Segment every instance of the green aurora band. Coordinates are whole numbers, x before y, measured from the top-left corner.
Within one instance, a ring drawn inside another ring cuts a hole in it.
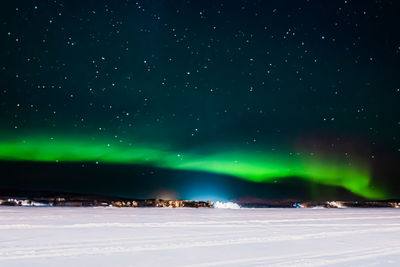
[[[155,167],[182,170],[200,171],[228,175],[255,182],[275,182],[278,178],[297,177],[325,185],[342,187],[360,196],[371,199],[383,199],[387,195],[381,190],[370,186],[371,176],[369,168],[365,165],[359,164],[351,164],[334,160],[325,160],[315,156],[274,155],[256,151],[240,150],[221,153],[179,153],[170,149],[157,148],[150,146],[128,146],[121,143],[113,144],[101,141],[86,140],[81,138],[56,138],[52,140],[40,138],[29,139],[0,142],[0,160],[17,161],[64,162],[98,162],[116,164],[137,164]]]

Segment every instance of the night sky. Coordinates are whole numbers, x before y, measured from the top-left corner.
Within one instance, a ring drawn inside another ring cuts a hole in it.
[[[242,197],[324,199],[356,198],[383,199],[400,197],[400,4],[393,0],[287,1],[104,1],[100,0],[74,1],[10,1],[3,3],[0,12],[0,189],[48,190],[136,197],[153,197],[199,199],[232,199]]]

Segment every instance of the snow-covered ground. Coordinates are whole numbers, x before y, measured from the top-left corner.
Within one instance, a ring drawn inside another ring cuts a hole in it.
[[[318,266],[322,265],[353,266],[400,266],[400,209],[189,209],[145,208],[77,208],[25,207],[0,207],[0,266],[115,266],[276,266]]]

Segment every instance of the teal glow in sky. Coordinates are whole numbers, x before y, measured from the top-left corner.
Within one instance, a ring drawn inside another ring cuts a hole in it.
[[[230,0],[200,1],[79,1],[47,1],[3,1],[0,11],[0,35],[2,47],[0,53],[0,159],[9,161],[0,163],[0,189],[71,190],[109,194],[123,193],[130,196],[154,197],[154,192],[165,188],[183,196],[194,183],[181,185],[199,172],[198,181],[210,180],[207,189],[195,188],[201,196],[213,191],[217,187],[223,187],[227,197],[273,197],[306,199],[349,198],[400,198],[400,37],[398,33],[400,1],[386,0],[341,1],[279,0],[257,1]],[[110,175],[121,181],[110,188]],[[58,161],[78,164],[44,164]],[[286,183],[286,177],[300,177]],[[99,165],[82,163],[99,161]],[[70,177],[77,178],[73,186]]]

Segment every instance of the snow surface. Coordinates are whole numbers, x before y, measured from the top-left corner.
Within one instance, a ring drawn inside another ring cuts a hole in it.
[[[400,266],[400,209],[226,209],[112,208],[22,207],[0,207],[0,266],[162,266],[319,266],[323,265],[346,266]]]

